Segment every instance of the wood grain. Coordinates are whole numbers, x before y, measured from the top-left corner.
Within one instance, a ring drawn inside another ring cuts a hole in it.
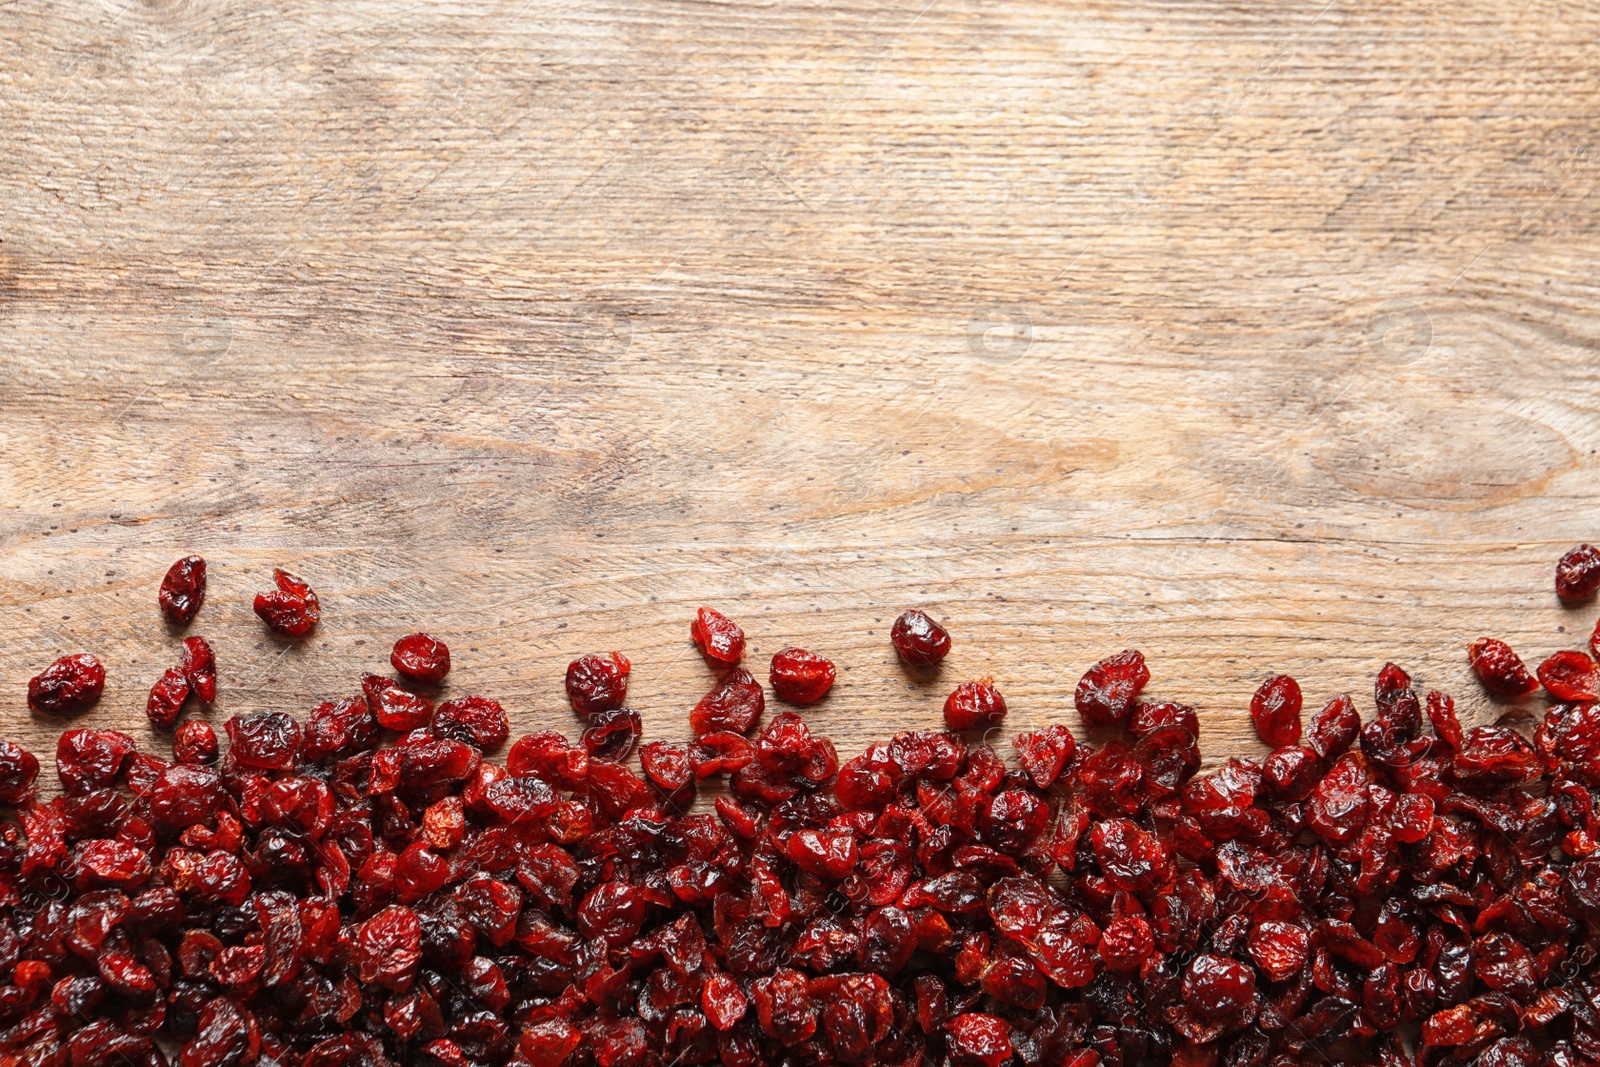
[[[752,668],[790,642],[836,658],[840,685],[807,715],[850,755],[869,737],[937,723],[944,693],[966,676],[994,674],[1020,728],[1065,718],[1076,678],[1093,659],[1131,644],[1152,660],[1152,694],[1201,707],[1208,760],[1259,750],[1242,709],[1266,673],[1297,674],[1312,704],[1347,689],[1367,708],[1372,676],[1387,658],[1456,693],[1470,723],[1518,711],[1489,701],[1466,674],[1464,646],[1483,631],[1505,636],[1531,660],[1585,640],[1597,609],[1558,606],[1550,569],[1565,547],[1598,536],[1600,8],[1579,3],[1291,1],[1269,5],[929,0],[772,4],[526,0],[469,4],[20,0],[0,6],[0,677],[9,735],[47,753],[59,725],[28,718],[25,680],[61,652],[94,650],[111,674],[106,698],[83,722],[124,726],[157,747],[140,709],[180,638],[160,623],[154,589],[171,559],[198,551],[212,562],[210,597],[194,628],[216,644],[224,685],[211,718],[264,707],[303,711],[384,665],[394,636],[426,626],[455,650],[449,691],[501,697],[519,729],[578,728],[560,693],[563,665],[578,652],[626,650],[648,738],[676,738],[712,676],[685,637],[695,607],[716,604],[750,632]],[[266,635],[248,606],[280,564],[321,590],[326,619],[313,639],[291,645]],[[956,650],[935,679],[902,672],[885,639],[889,621],[910,604],[948,620]]]

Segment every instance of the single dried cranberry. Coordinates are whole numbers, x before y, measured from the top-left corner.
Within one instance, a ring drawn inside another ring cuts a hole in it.
[[[855,867],[860,854],[855,834],[848,830],[831,831],[806,829],[790,835],[785,846],[786,854],[796,865],[813,874],[835,880],[844,879]]]
[[[228,758],[239,767],[269,770],[286,770],[292,766],[301,740],[301,728],[291,715],[281,712],[260,712],[242,716],[233,716],[224,724],[229,740]]]
[[[383,728],[405,733],[428,726],[436,713],[433,704],[422,697],[408,692],[391,680],[378,675],[364,674],[361,679],[364,695],[369,707]]]
[[[1600,587],[1600,550],[1588,544],[1581,544],[1562,556],[1556,565],[1555,586],[1559,597],[1566,602],[1582,601],[1592,597]]]
[[[730,672],[697,703],[690,715],[690,724],[695,733],[700,735],[724,731],[747,733],[759,720],[765,709],[764,689],[747,670],[737,668]]]
[[[421,958],[421,930],[416,913],[409,907],[396,905],[387,907],[360,924],[353,946],[353,959],[361,980],[399,992],[409,989],[416,975]]]
[[[1539,684],[1508,644],[1492,637],[1480,637],[1469,647],[1469,663],[1486,688],[1497,695],[1513,699],[1527,695],[1537,689]]]
[[[427,683],[437,683],[447,675],[451,666],[449,650],[443,642],[426,633],[414,633],[399,638],[394,644],[391,654],[391,664],[398,673],[415,681]]]
[[[1163,702],[1159,703],[1140,703],[1136,705],[1129,723],[1129,731],[1137,738],[1142,739],[1154,731],[1170,725],[1182,725],[1195,739],[1199,737],[1200,729],[1197,715],[1191,706],[1176,703]]]
[[[63,733],[57,743],[57,763],[58,775],[69,793],[78,794],[112,787],[128,758],[137,751],[132,739],[119,731],[94,729],[75,729]]]
[[[1257,734],[1268,747],[1278,748],[1297,744],[1301,736],[1302,692],[1296,680],[1286,675],[1276,675],[1263,682],[1252,697],[1250,712]]]
[[[1149,923],[1143,916],[1135,915],[1120,918],[1110,923],[1102,933],[1098,948],[1102,961],[1113,971],[1130,972],[1135,970],[1155,952],[1154,934]]]
[[[1150,677],[1143,655],[1136,650],[1129,649],[1101,660],[1089,669],[1080,679],[1075,692],[1076,708],[1085,721],[1094,727],[1125,723],[1131,715],[1135,701]]]
[[[158,593],[159,606],[167,621],[176,626],[184,626],[193,620],[203,603],[206,584],[206,561],[200,556],[192,555],[180,559],[172,564],[161,583]]]
[[[718,731],[701,735],[688,749],[688,757],[694,776],[698,779],[704,779],[717,774],[732,774],[747,766],[754,758],[754,748],[743,735],[729,731]]]
[[[1183,978],[1182,993],[1185,1005],[1200,1019],[1232,1029],[1242,1028],[1255,1019],[1258,1006],[1255,974],[1251,967],[1230,958],[1204,953],[1192,960]]]
[[[74,654],[59,658],[41,673],[30,680],[28,688],[28,704],[35,713],[57,715],[73,714],[87,709],[100,698],[105,686],[105,671],[97,659],[90,654]]]
[[[582,733],[582,744],[593,759],[615,762],[626,761],[643,729],[639,714],[626,706],[593,713],[590,718],[591,725]]]
[[[711,976],[702,988],[701,1001],[702,1009],[709,1023],[719,1031],[730,1031],[743,1017],[748,1007],[748,1000],[736,981],[727,975],[719,973]]]
[[[275,590],[258,594],[254,602],[254,611],[272,631],[286,637],[300,637],[310,632],[320,620],[320,603],[316,594],[304,581],[281,569],[274,569]]]
[[[626,697],[628,676],[631,669],[631,662],[620,653],[613,651],[608,658],[594,654],[586,654],[572,661],[567,669],[565,685],[569,700],[575,712],[587,716],[621,707]]]
[[[1312,750],[1298,746],[1288,746],[1274,750],[1262,763],[1263,779],[1272,794],[1280,799],[1291,802],[1303,800],[1315,786],[1321,774],[1321,760]]]
[[[1462,743],[1463,733],[1459,720],[1454,709],[1454,700],[1447,694],[1436,690],[1429,692],[1426,703],[1426,710],[1431,724],[1437,737],[1453,749],[1459,749]]]
[[[174,759],[180,763],[195,764],[210,764],[216,761],[219,750],[218,740],[212,726],[206,722],[192,719],[179,726],[175,734],[173,745]]]
[[[1251,958],[1272,981],[1285,981],[1299,973],[1307,962],[1309,950],[1309,935],[1302,926],[1288,922],[1270,920],[1257,923],[1249,934],[1248,945]]]
[[[741,628],[727,617],[708,607],[700,607],[690,626],[691,638],[705,656],[720,663],[733,664],[739,662],[745,647],[745,635]]]
[[[362,750],[372,747],[379,733],[379,727],[364,698],[357,697],[321,703],[308,714],[299,753],[307,760],[318,763],[353,755]]]
[[[1012,1057],[1011,1028],[998,1016],[981,1013],[965,1013],[955,1017],[946,1025],[948,1054],[951,1067],[999,1067]]]
[[[835,679],[835,668],[832,662],[801,648],[788,647],[775,654],[772,660],[769,679],[775,693],[781,699],[794,703],[806,704],[821,700],[831,688]]]
[[[181,668],[173,667],[168,669],[152,688],[147,700],[146,713],[152,725],[163,729],[173,727],[191,690],[190,682]]]
[[[1307,736],[1307,741],[1310,748],[1325,760],[1331,760],[1346,752],[1355,741],[1361,728],[1361,721],[1352,699],[1347,693],[1332,698],[1312,720]]]
[[[1539,682],[1557,699],[1566,701],[1593,702],[1600,698],[1600,666],[1584,652],[1563,649],[1540,664],[1537,670]]]
[[[1040,730],[1020,735],[1013,741],[1023,767],[1037,788],[1045,789],[1054,783],[1075,754],[1076,740],[1064,724],[1053,724]]]
[[[657,789],[663,797],[671,801],[692,799],[692,793],[695,776],[688,752],[681,747],[658,741],[640,747],[641,768],[647,778]]]
[[[1457,782],[1470,789],[1497,788],[1518,785],[1536,776],[1539,770],[1538,755],[1529,743],[1512,729],[1496,726],[1481,726],[1468,731],[1458,752],[1454,756],[1452,767]]]
[[[452,699],[439,705],[430,725],[431,732],[438,737],[451,739],[472,745],[482,751],[491,751],[501,746],[509,738],[509,722],[505,711],[499,703],[489,698],[480,696],[465,696]]]
[[[18,805],[31,796],[39,770],[38,760],[32,753],[9,741],[0,741],[0,804]]]
[[[901,660],[909,666],[919,668],[936,667],[947,655],[951,646],[951,640],[947,631],[922,611],[912,608],[899,616],[891,626],[891,641]]]
[[[1007,709],[1003,696],[994,686],[990,677],[961,683],[947,697],[943,710],[945,723],[952,730],[982,729],[997,725],[1006,717]]]
[[[215,700],[217,691],[216,665],[213,651],[204,637],[192,636],[184,639],[180,649],[180,667],[188,681],[192,691],[201,701],[209,704]]]

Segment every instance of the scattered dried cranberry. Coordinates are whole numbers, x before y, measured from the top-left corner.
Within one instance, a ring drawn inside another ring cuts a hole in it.
[[[1086,723],[1096,726],[1109,726],[1126,722],[1132,713],[1135,701],[1150,677],[1143,655],[1135,650],[1127,650],[1100,661],[1088,670],[1078,683],[1075,695],[1076,708]]]
[[[28,688],[28,704],[33,711],[43,714],[64,715],[80,712],[93,705],[101,697],[105,682],[105,670],[94,656],[85,653],[60,657],[41,673],[30,680]]]
[[[173,727],[178,719],[181,709],[191,690],[191,686],[187,676],[180,667],[172,667],[167,670],[151,689],[147,702],[146,713],[152,725],[163,729]]]
[[[176,626],[184,626],[191,622],[200,609],[204,599],[206,583],[206,562],[201,556],[191,555],[180,559],[173,563],[165,575],[158,592],[158,600],[160,608],[167,621]]]
[[[439,705],[431,721],[431,731],[436,737],[447,738],[469,744],[485,752],[499,748],[509,738],[509,722],[505,711],[499,703],[489,698],[480,696],[464,696],[449,700]]]
[[[1257,734],[1265,744],[1274,748],[1297,744],[1301,736],[1302,693],[1296,680],[1286,675],[1276,675],[1263,682],[1251,699],[1250,712]]]
[[[449,650],[443,642],[426,633],[413,633],[397,639],[391,652],[391,664],[398,673],[412,680],[425,683],[438,683],[448,674],[451,664]]]
[[[391,680],[378,675],[364,674],[361,679],[363,693],[368,705],[383,728],[405,733],[428,726],[434,717],[435,709],[433,704],[420,696],[410,693]]]
[[[1513,699],[1528,695],[1537,689],[1539,684],[1510,646],[1504,642],[1490,637],[1480,637],[1469,647],[1469,662],[1477,676],[1490,691],[1500,696]]]
[[[700,607],[690,627],[691,638],[705,656],[720,663],[733,664],[739,662],[745,647],[745,635],[740,627],[722,614],[708,607]]]
[[[961,683],[950,693],[945,702],[943,712],[945,723],[952,730],[984,729],[999,724],[1007,715],[1007,708],[1003,697],[992,683],[992,678]]]
[[[193,636],[182,641],[179,665],[195,694],[201,701],[209,704],[215,700],[217,691],[216,665],[212,649],[203,637]]]
[[[890,635],[892,643],[902,661],[910,667],[924,668],[937,666],[947,655],[951,646],[951,640],[947,631],[924,612],[916,609],[909,609],[897,618],[892,625]]]
[[[590,725],[583,731],[582,744],[592,758],[620,763],[630,755],[642,730],[641,720],[637,712],[624,706],[596,712],[590,716]]]
[[[1591,657],[1580,651],[1565,650],[1556,653],[1540,664],[1537,670],[1538,681],[1558,700],[1591,702],[1600,699],[1600,668]]]
[[[584,655],[570,662],[566,675],[566,691],[574,711],[581,715],[591,716],[598,712],[608,711],[621,707],[626,697],[628,676],[632,665],[621,653],[613,651],[609,657],[592,654]]]
[[[210,764],[216,761],[219,751],[218,739],[213,728],[209,723],[198,720],[189,720],[180,725],[175,733],[173,747],[176,762],[194,764]]]
[[[38,760],[32,753],[9,741],[0,741],[0,804],[18,805],[31,796],[34,783],[40,770]]]
[[[763,688],[747,670],[737,668],[730,672],[699,701],[691,712],[690,719],[691,728],[698,735],[723,731],[746,733],[758,722],[765,710],[765,700]]]
[[[1556,565],[1555,586],[1559,597],[1566,602],[1583,601],[1593,596],[1600,587],[1600,549],[1588,544],[1581,544],[1562,556]]]
[[[831,661],[800,648],[788,647],[775,654],[772,660],[769,679],[775,693],[779,698],[793,703],[806,704],[821,700],[831,688],[835,679],[835,667]]]
[[[320,603],[314,591],[300,579],[281,569],[274,569],[275,590],[258,594],[254,602],[254,611],[272,631],[286,637],[300,637],[310,632],[320,620]]]

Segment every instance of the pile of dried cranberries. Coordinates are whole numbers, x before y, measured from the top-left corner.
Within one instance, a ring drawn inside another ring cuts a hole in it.
[[[176,724],[170,761],[143,752],[116,730],[68,729],[56,748],[61,795],[35,799],[36,757],[0,741],[0,799],[18,814],[0,836],[0,1063],[96,1067],[294,1065],[585,1066],[827,1064],[1084,1067],[1159,1064],[1289,1067],[1306,1062],[1575,1067],[1600,1060],[1600,706],[1600,667],[1584,652],[1558,652],[1533,673],[1499,640],[1474,642],[1469,660],[1492,692],[1521,699],[1542,686],[1557,698],[1529,740],[1503,725],[1463,729],[1445,693],[1418,694],[1404,670],[1384,666],[1365,722],[1350,696],[1337,696],[1303,723],[1301,687],[1284,674],[1263,681],[1249,709],[1268,756],[1231,759],[1202,776],[1195,710],[1140,698],[1150,675],[1138,651],[1113,654],[1084,673],[1074,700],[1095,747],[1058,724],[1015,738],[1016,762],[958,731],[993,730],[1007,706],[990,679],[961,683],[944,703],[947,732],[903,732],[846,761],[793,710],[767,716],[765,686],[740,666],[746,635],[731,619],[702,608],[690,636],[723,676],[690,713],[693,742],[636,746],[640,717],[626,706],[630,660],[616,652],[573,660],[566,692],[586,726],[578,743],[549,730],[516,739],[498,764],[485,757],[511,740],[506,712],[487,697],[427,698],[451,666],[445,643],[423,633],[400,638],[390,659],[401,680],[375,675],[299,720],[275,711],[227,720],[227,746],[198,718]],[[193,637],[150,694],[150,718],[163,729],[216,694],[216,658]],[[105,684],[100,663],[82,654],[60,659],[29,685],[35,712],[64,715],[92,705]],[[786,647],[772,658],[771,691],[794,705],[820,700],[835,682],[834,664],[807,650]],[[316,626],[322,606],[307,583],[280,571],[255,608],[274,631],[296,638]],[[906,612],[890,635],[909,670],[932,671],[950,650],[950,635],[925,613]],[[187,626],[204,602],[205,561],[190,556],[169,573],[159,600],[170,624]],[[1577,601],[1600,588],[1600,553],[1584,545],[1558,566],[1558,592]],[[709,806],[696,793],[722,779]]]

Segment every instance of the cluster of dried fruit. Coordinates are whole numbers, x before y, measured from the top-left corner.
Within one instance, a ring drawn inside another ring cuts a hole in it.
[[[510,738],[505,710],[482,696],[434,703],[392,679],[367,674],[359,694],[315,707],[303,723],[276,711],[230,718],[224,754],[208,724],[191,719],[176,730],[171,761],[145,754],[116,730],[69,729],[55,754],[64,794],[36,801],[37,758],[0,741],[0,799],[20,816],[0,837],[0,1060],[67,1067],[162,1064],[174,1045],[184,1067],[423,1064],[433,1067],[840,1064],[1288,1066],[1302,1062],[1574,1067],[1600,1060],[1600,811],[1600,707],[1562,695],[1529,742],[1503,726],[1463,729],[1446,694],[1418,695],[1405,671],[1385,665],[1365,724],[1349,696],[1335,697],[1302,728],[1302,691],[1287,675],[1264,681],[1249,709],[1270,754],[1199,775],[1198,718],[1190,706],[1139,699],[1151,675],[1131,649],[1094,664],[1076,687],[1077,713],[1104,738],[1092,748],[1059,724],[1015,738],[1018,766],[959,732],[998,725],[1006,704],[990,680],[962,683],[945,702],[946,732],[904,732],[846,761],[794,711],[765,716],[764,687],[740,667],[745,634],[723,615],[702,608],[690,636],[725,676],[690,712],[694,742],[640,747],[641,776],[628,768],[640,721],[625,705],[630,662],[618,652],[575,659],[565,679],[572,708],[588,720],[580,744],[552,731],[518,738],[499,765],[485,758]],[[29,686],[37,710],[71,711],[99,692],[105,672],[78,659],[59,661]],[[834,684],[833,663],[792,647],[773,656],[769,683],[783,701],[815,702]],[[908,667],[936,667],[951,647],[948,633],[915,610],[896,621],[890,639]],[[410,682],[436,683],[450,668],[444,643],[420,633],[397,641],[390,662]],[[1493,691],[1521,696],[1537,685],[1506,645],[1477,642],[1471,662]],[[215,664],[189,646],[162,682],[164,722],[190,691],[211,700]],[[257,612],[291,634],[320,610],[306,584],[284,575]],[[1591,595],[1600,583],[1600,552],[1560,569],[1562,596]],[[204,592],[167,596],[160,601],[174,623],[187,623]],[[1559,696],[1575,672],[1546,662],[1538,676]],[[701,782],[728,779],[707,812],[693,806]]]

